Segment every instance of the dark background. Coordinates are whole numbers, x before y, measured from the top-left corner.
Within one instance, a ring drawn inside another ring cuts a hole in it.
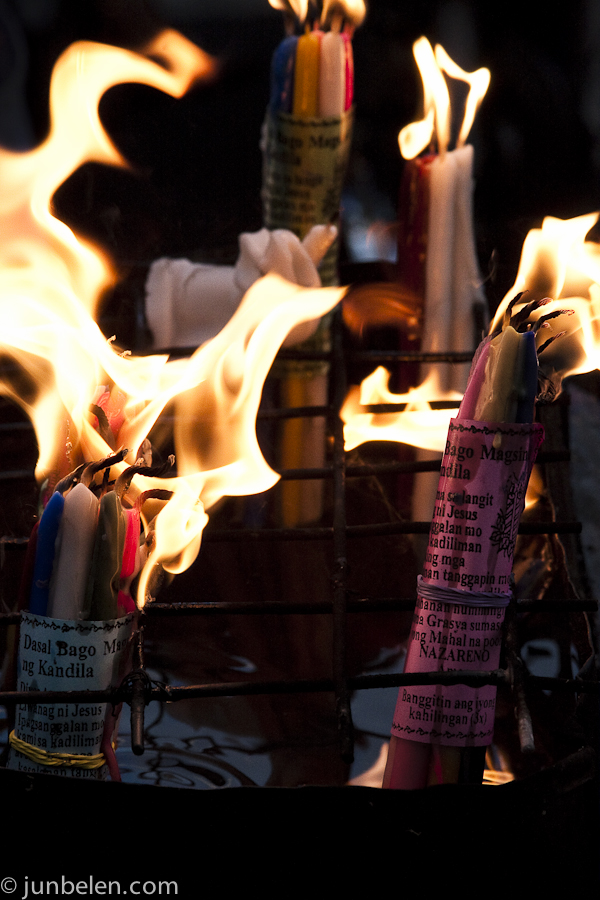
[[[137,49],[163,26],[175,27],[221,61],[221,74],[212,84],[197,87],[179,101],[145,86],[125,85],[109,90],[101,103],[101,114],[108,131],[134,167],[131,172],[94,165],[83,166],[56,194],[56,211],[76,229],[95,238],[112,253],[124,280],[108,308],[126,310],[134,293],[140,290],[148,263],[162,254],[224,263],[235,259],[239,232],[261,228],[259,135],[267,98],[270,56],[283,34],[281,15],[259,0],[0,0],[0,140],[12,149],[25,149],[42,140],[48,127],[47,95],[51,68],[59,53],[75,39],[92,39]],[[465,70],[488,66],[493,78],[470,138],[476,150],[475,226],[478,252],[490,307],[494,308],[513,283],[524,236],[548,214],[566,218],[600,209],[600,13],[594,0],[574,0],[554,16],[543,3],[519,4],[510,0],[500,5],[456,0],[429,2],[369,0],[367,17],[354,39],[356,82],[356,125],[345,199],[357,204],[368,225],[378,221],[393,230],[402,162],[397,145],[397,132],[420,112],[421,86],[411,47],[419,35],[441,43]],[[135,341],[134,334],[121,334],[123,340]]]
[[[139,304],[148,265],[158,256],[169,255],[226,263],[235,259],[239,232],[261,228],[259,135],[267,98],[270,56],[283,34],[281,16],[261,0],[0,0],[0,143],[14,150],[27,150],[43,140],[48,128],[48,88],[52,67],[60,52],[76,39],[92,39],[131,48],[139,47],[162,27],[174,27],[221,60],[221,77],[177,100],[144,86],[126,85],[111,89],[101,103],[101,115],[108,131],[133,167],[129,172],[91,164],[83,167],[56,193],[56,211],[75,229],[94,238],[109,251],[122,275],[122,284],[107,301],[104,326],[112,335],[114,318],[123,317],[119,340],[133,347],[140,333],[130,324]],[[441,43],[465,70],[488,66],[493,78],[471,138],[476,152],[475,228],[480,264],[490,308],[494,308],[514,282],[523,239],[547,214],[568,218],[600,209],[600,8],[593,0],[577,0],[561,7],[559,15],[540,2],[491,4],[459,1],[370,0],[367,19],[355,35],[356,125],[344,204],[356,203],[367,221],[393,229],[403,164],[397,145],[397,132],[418,114],[422,88],[410,48],[419,35]],[[516,844],[540,853],[548,830],[555,829],[550,856],[574,817],[564,817],[564,806],[550,817],[545,795],[538,814],[525,817],[520,805]],[[407,841],[430,832],[411,820]],[[196,660],[197,636],[192,632],[187,636]],[[414,585],[414,573],[406,565],[401,574]],[[313,724],[317,720],[312,707],[307,718]],[[438,812],[430,818],[439,828]],[[356,825],[364,830],[365,815]],[[351,261],[348,245],[342,252]]]

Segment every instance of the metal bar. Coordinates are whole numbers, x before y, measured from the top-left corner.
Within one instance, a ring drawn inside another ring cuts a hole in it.
[[[332,577],[333,617],[333,669],[336,698],[336,710],[340,735],[342,760],[351,763],[354,757],[354,732],[346,669],[346,642],[347,630],[346,623],[347,611],[346,607],[348,568],[346,542],[347,532],[346,507],[345,456],[343,426],[339,413],[347,392],[345,369],[343,337],[339,310],[334,316],[332,327],[332,359],[329,374],[331,416],[330,421],[330,432],[333,437],[333,549],[334,559]]]
[[[387,350],[383,351],[355,350],[347,352],[348,361],[357,362],[380,363],[396,363],[400,362],[411,363],[460,363],[471,362],[474,352],[441,352],[433,353],[418,351]]]
[[[144,673],[143,706],[152,701],[171,702],[209,697],[266,695],[296,693],[335,692],[335,682],[333,678],[266,681],[219,682],[185,686],[159,685],[151,682]],[[508,668],[488,671],[461,670],[415,673],[397,673],[348,676],[346,684],[349,691],[372,690],[390,687],[421,685],[444,685],[465,684],[472,687],[507,684],[511,684],[512,674]],[[60,691],[0,692],[0,704],[5,706],[22,705],[93,702],[128,703],[133,708],[133,691],[129,677],[122,686],[114,690],[100,691]],[[600,695],[600,683],[576,678],[564,679],[525,674],[524,684],[528,690],[547,690],[581,694]]]
[[[208,615],[320,615],[332,613],[333,605],[331,601],[303,602],[271,601],[206,601],[166,603],[154,601],[145,607],[144,612],[147,617]],[[598,604],[595,600],[565,599],[542,600],[532,599],[518,599],[516,603],[517,612],[553,612],[557,613],[598,612]],[[415,597],[377,598],[364,597],[359,599],[347,599],[346,608],[348,613],[364,613],[410,611],[415,607]],[[0,628],[18,624],[22,618],[19,612],[0,614]]]
[[[526,669],[519,655],[519,642],[517,632],[517,621],[514,606],[510,605],[507,611],[506,620],[506,629],[505,648],[510,674],[510,682],[515,700],[515,717],[516,715],[520,749],[523,754],[531,754],[535,752],[535,742],[532,722],[525,691]]]
[[[441,459],[433,459],[431,460],[395,461],[346,465],[346,477],[370,477],[387,474],[430,472],[440,471]],[[323,466],[321,467],[301,468],[276,470],[282,480],[301,480],[333,478],[333,466]],[[567,462],[571,459],[569,451],[556,451],[544,454],[540,453],[537,459],[539,463]]]
[[[305,615],[330,613],[333,609],[332,603],[324,601],[311,602],[263,601],[254,602],[238,601],[217,601],[185,602],[170,604],[155,601],[145,607],[145,612],[147,616],[210,614],[273,615]],[[559,612],[563,614],[577,612],[596,612],[599,606],[595,600],[531,600],[523,599],[516,601],[517,612]],[[405,611],[414,610],[415,598],[367,598],[347,599],[346,608],[348,613],[363,613]]]
[[[149,680],[145,672],[144,664],[143,643],[144,625],[141,619],[134,636],[132,659],[132,671],[128,678],[131,688],[130,706],[131,710],[131,742],[132,752],[136,755],[142,755],[144,751],[144,714],[149,684]]]
[[[207,528],[203,535],[203,542],[277,541],[334,539],[335,529],[334,525],[292,528],[237,529],[233,530]],[[356,538],[389,535],[414,534],[429,534],[431,522],[427,521],[419,522],[399,521],[358,525],[348,525],[345,529],[346,538]],[[579,533],[582,525],[578,522],[554,523],[520,523],[519,534],[558,534]]]
[[[435,363],[459,363],[470,362],[473,357],[473,351],[441,352],[434,353],[419,351],[391,350],[359,350],[348,348],[345,352],[345,358],[352,362],[385,363],[412,362]],[[288,348],[281,348],[278,352],[278,359],[308,361],[322,361],[329,362],[331,355],[327,350],[312,350]],[[197,347],[169,347],[154,350],[155,353],[168,355],[173,358],[184,358],[190,356],[196,351]]]
[[[330,415],[330,409],[326,406],[298,406],[296,407],[265,409],[260,409],[257,414],[257,419],[272,419],[295,418],[326,416]]]

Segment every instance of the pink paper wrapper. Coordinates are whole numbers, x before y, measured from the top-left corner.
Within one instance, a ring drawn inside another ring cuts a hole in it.
[[[505,607],[509,599],[514,548],[529,477],[544,435],[541,424],[495,424],[455,418],[450,423],[423,572],[419,587],[405,668],[406,672],[469,670],[492,670],[498,667]],[[400,688],[392,726],[392,735],[415,741],[460,747],[488,745],[492,740],[497,689],[492,685],[474,689],[461,684],[453,686],[430,685]]]

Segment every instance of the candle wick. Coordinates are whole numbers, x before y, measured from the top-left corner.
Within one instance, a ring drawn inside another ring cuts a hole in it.
[[[292,13],[288,11],[284,11],[283,15],[284,25],[284,29],[286,36],[291,36],[294,34],[296,27],[296,18]]]
[[[330,30],[336,33],[340,33],[341,32],[344,19],[343,14],[337,13],[332,16],[330,27]]]

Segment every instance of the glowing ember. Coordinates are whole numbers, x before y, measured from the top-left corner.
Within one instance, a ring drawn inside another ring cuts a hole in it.
[[[124,460],[111,468],[113,478],[137,460],[139,449],[166,404],[175,399],[177,477],[134,479],[122,499],[132,507],[142,490],[163,489],[166,499],[151,499],[141,512],[147,527],[149,522],[152,551],[140,581],[137,604],[144,605],[149,576],[158,564],[175,572],[187,567],[197,555],[207,510],[225,495],[241,495],[269,489],[279,478],[264,461],[256,440],[255,421],[264,380],[281,343],[296,325],[322,316],[340,301],[344,289],[305,290],[270,275],[255,284],[221,334],[197,350],[190,359],[171,361],[165,356],[133,357],[104,338],[94,319],[101,291],[115,279],[108,261],[99,250],[79,238],[50,212],[52,196],[60,184],[82,163],[92,160],[117,165],[126,165],[102,127],[98,115],[98,102],[109,86],[129,80],[144,83],[179,97],[196,79],[209,76],[216,65],[204,52],[174,32],[164,32],[142,55],[94,43],[75,43],[58,60],[51,80],[51,128],[48,138],[36,150],[21,154],[0,150],[0,215],[3,239],[0,249],[0,308],[4,325],[0,347],[23,367],[27,388],[25,393],[21,374],[0,384],[0,392],[16,400],[32,418],[39,445],[37,480],[57,480],[80,463],[108,457],[114,448],[129,448]]]

